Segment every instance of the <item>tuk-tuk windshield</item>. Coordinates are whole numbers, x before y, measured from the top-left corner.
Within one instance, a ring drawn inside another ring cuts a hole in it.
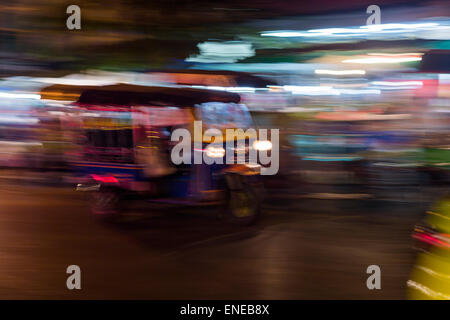
[[[94,112],[84,112],[81,114],[82,124],[82,138],[80,142],[83,146],[83,152],[85,160],[95,161],[132,162],[133,135],[132,128],[132,120],[130,112],[96,111]]]

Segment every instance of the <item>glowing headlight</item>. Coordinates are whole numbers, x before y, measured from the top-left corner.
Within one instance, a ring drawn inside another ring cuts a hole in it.
[[[213,158],[217,158],[224,157],[225,155],[225,149],[221,147],[208,146],[205,151],[207,156]]]
[[[270,141],[266,140],[257,140],[253,143],[253,147],[255,150],[262,151],[268,151],[272,149],[272,144]]]

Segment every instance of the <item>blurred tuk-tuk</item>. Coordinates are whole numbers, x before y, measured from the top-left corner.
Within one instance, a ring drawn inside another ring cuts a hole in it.
[[[120,84],[84,90],[74,105],[78,110],[79,129],[76,134],[75,141],[79,148],[71,163],[77,174],[78,190],[89,192],[92,196],[90,204],[93,213],[105,216],[116,216],[129,200],[142,197],[152,201],[180,205],[216,205],[215,213],[237,224],[249,224],[255,221],[260,211],[259,199],[258,164],[225,164],[225,162],[209,164],[174,163],[171,159],[171,151],[174,146],[171,136],[175,129],[185,129],[192,133],[194,120],[202,120],[204,127],[213,127],[222,131],[226,128],[233,127],[245,129],[251,127],[251,117],[244,104],[239,104],[239,95],[227,92],[163,87],[150,87]],[[209,144],[202,135],[201,148],[193,149],[194,141],[190,141],[193,152],[207,152],[206,148]],[[237,148],[213,153],[212,157],[225,157],[226,152],[236,153]],[[238,152],[248,152],[249,138],[244,136],[241,142],[245,147]]]

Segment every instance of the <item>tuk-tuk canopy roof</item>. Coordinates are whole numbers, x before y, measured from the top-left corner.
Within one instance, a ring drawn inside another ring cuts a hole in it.
[[[181,88],[133,85],[127,84],[121,84],[102,86],[89,86],[67,85],[56,84],[45,87],[41,91],[41,99],[72,101],[77,101],[84,104],[110,104],[126,106],[140,104],[149,104],[170,105],[188,106],[200,103],[213,101],[220,102],[234,102],[236,103],[240,101],[239,95],[228,92],[201,89]]]
[[[178,106],[192,106],[207,102],[230,102],[238,103],[240,100],[240,95],[228,92],[196,89],[186,88],[163,87],[143,86],[124,84],[117,85],[99,86],[94,89],[90,88],[83,91],[80,96],[77,102],[81,104],[110,105],[130,106],[135,105]]]
[[[54,85],[47,86],[42,89],[40,93],[42,99],[48,100],[71,101],[76,101],[79,97],[83,91],[90,89],[96,89],[96,86],[84,86],[74,85],[52,84]]]

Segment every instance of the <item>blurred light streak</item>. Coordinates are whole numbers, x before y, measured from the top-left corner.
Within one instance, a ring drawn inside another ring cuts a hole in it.
[[[191,85],[193,86],[189,86],[189,87],[197,89],[202,89],[215,90],[222,91],[237,92],[246,93],[244,92],[250,93],[254,93],[256,90],[261,91],[267,91],[270,89],[268,88],[262,88],[242,87],[232,87],[212,86],[193,85]]]
[[[390,86],[394,87],[401,86],[423,86],[423,82],[421,81],[374,81],[370,83],[374,85],[385,86]]]
[[[417,266],[418,269],[423,271],[435,277],[444,279],[445,280],[450,280],[450,275],[437,272],[431,269],[421,266]]]
[[[213,158],[221,158],[225,156],[225,149],[221,147],[215,147],[210,145],[203,151],[205,151],[207,156]]]
[[[67,77],[63,78],[35,78],[34,80],[39,82],[51,84],[71,85],[80,86],[93,86],[112,85],[118,83],[114,80],[106,79],[96,79],[88,78],[88,79],[81,77],[74,77],[70,78]]]
[[[0,116],[0,123],[22,124],[34,124],[39,123],[39,119],[35,118],[30,118],[14,116]]]
[[[207,42],[200,43],[197,45],[201,54],[195,56],[191,56],[185,59],[186,62],[212,62],[233,63],[245,58],[251,57],[255,55],[255,51],[253,48],[251,43],[238,41],[216,42],[207,41]]]
[[[8,145],[19,146],[41,146],[44,145],[40,142],[21,141],[0,141],[0,146]]]
[[[120,182],[113,176],[104,176],[93,174],[91,174],[92,178],[97,181],[105,183],[110,183],[117,184]]]
[[[268,151],[272,149],[272,144],[270,141],[266,140],[257,140],[253,143],[253,147],[255,150],[262,151]]]
[[[388,24],[375,24],[362,26],[359,28],[366,29],[371,32],[375,32],[387,30],[423,30],[434,29],[439,26],[439,23],[392,23]]]
[[[365,94],[380,94],[381,92],[380,90],[376,89],[336,89],[342,94],[360,94],[358,95]]]
[[[423,53],[367,53],[367,55],[381,56],[392,57],[410,56],[423,56]]]
[[[316,75],[317,74],[337,75],[362,75],[366,74],[366,71],[364,70],[357,70],[359,69],[353,70],[330,70],[322,69],[319,69],[315,70]]]
[[[447,40],[450,29],[448,20],[438,22],[414,23],[398,23],[358,26],[342,28],[334,28],[312,29],[304,31],[298,30],[277,30],[260,32],[260,36],[267,37],[296,38],[307,38],[321,40],[334,39],[332,40],[357,39],[365,40],[376,39],[396,39],[405,38],[409,39],[414,38]]]
[[[407,282],[407,286],[414,289],[418,290],[424,294],[434,299],[437,299],[450,300],[450,296],[448,296],[440,292],[437,292],[433,290],[428,287],[416,282],[412,280],[408,280]]]
[[[0,98],[4,98],[23,99],[39,99],[42,97],[38,94],[19,93],[1,92],[0,93]]]
[[[283,86],[284,91],[289,91],[293,94],[302,95],[340,95],[339,91],[328,86],[299,86],[285,85],[287,86]]]
[[[349,59],[342,61],[344,63],[348,63],[367,64],[380,64],[399,63],[406,62],[421,61],[423,57],[383,57],[379,56],[381,57],[367,57],[363,58]]]
[[[314,96],[321,95],[336,95],[347,94],[356,95],[379,94],[382,92],[378,89],[340,89],[334,88],[330,86],[295,86],[287,85],[282,87],[282,89],[296,95],[310,95]]]

